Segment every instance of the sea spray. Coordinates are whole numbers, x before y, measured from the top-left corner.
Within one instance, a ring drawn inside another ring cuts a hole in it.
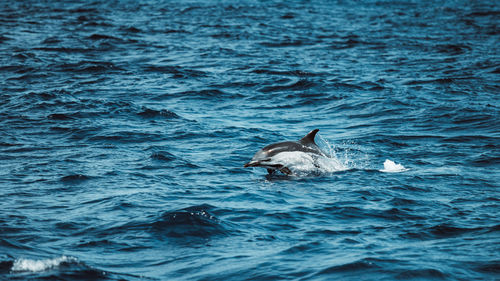
[[[22,258],[15,260],[11,269],[11,271],[16,272],[38,272],[47,270],[58,267],[63,263],[67,263],[76,262],[76,258],[72,257],[64,256],[50,259],[37,260]]]
[[[395,163],[394,161],[387,159],[386,159],[384,163],[384,169],[379,170],[382,172],[391,173],[396,173],[401,172],[409,170],[403,166],[403,165]]]

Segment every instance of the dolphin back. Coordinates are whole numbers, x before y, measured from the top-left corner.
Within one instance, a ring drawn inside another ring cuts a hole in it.
[[[319,129],[314,129],[301,139],[300,138],[299,143],[305,146],[313,147],[317,147],[317,146],[314,140],[317,133],[318,133]]]

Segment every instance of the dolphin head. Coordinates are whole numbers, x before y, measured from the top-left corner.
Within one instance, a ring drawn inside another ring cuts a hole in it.
[[[257,152],[248,163],[244,164],[244,167],[249,167],[266,166],[266,162],[269,165],[272,160],[272,156],[274,155],[271,150],[267,147],[265,147]]]

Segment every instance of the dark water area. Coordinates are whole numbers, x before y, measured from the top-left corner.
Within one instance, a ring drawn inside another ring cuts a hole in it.
[[[497,1],[164,1],[7,1],[0,2],[0,280],[493,280],[500,279],[500,6]],[[299,139],[315,127],[321,129],[315,141],[339,165],[304,176],[267,175],[265,168],[243,168],[257,150],[273,142]]]

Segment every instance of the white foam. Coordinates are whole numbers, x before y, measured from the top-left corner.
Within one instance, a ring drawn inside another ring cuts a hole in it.
[[[60,266],[61,263],[66,262],[75,262],[76,258],[64,256],[59,257],[51,259],[38,260],[26,259],[23,258],[15,260],[11,269],[11,271],[18,272],[36,272],[45,271]]]
[[[343,171],[349,169],[345,165],[340,162],[338,158],[334,157],[320,157],[316,159],[316,163],[318,164],[319,169],[321,173],[332,173],[340,171]]]
[[[384,165],[384,169],[378,170],[381,172],[394,173],[401,172],[409,170],[403,166],[403,165],[395,163],[395,162],[388,159],[386,159],[383,165]]]

